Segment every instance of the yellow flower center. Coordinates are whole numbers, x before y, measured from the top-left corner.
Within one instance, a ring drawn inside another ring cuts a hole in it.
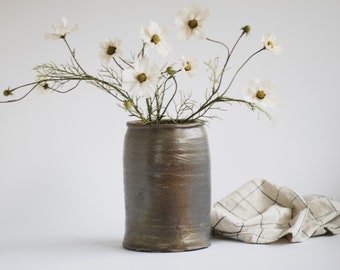
[[[192,29],[196,28],[198,25],[198,23],[196,19],[193,19],[188,21],[188,26]]]
[[[138,74],[136,78],[138,82],[139,81],[141,83],[145,82],[147,79],[147,77],[145,73],[142,73]]]
[[[192,67],[189,62],[186,62],[184,68],[184,70],[188,72],[189,71],[193,68]]]
[[[259,99],[264,99],[266,95],[264,91],[262,90],[258,90],[256,94],[256,97]]]
[[[151,39],[151,42],[155,44],[158,44],[159,43],[161,39],[160,38],[157,34],[154,34]]]
[[[267,43],[267,46],[270,46],[272,49],[274,47],[274,43],[273,42],[269,40]]]
[[[114,55],[116,53],[117,47],[111,45],[109,46],[108,47],[106,53],[111,56],[112,55]]]

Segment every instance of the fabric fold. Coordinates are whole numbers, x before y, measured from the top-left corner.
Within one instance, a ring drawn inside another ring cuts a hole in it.
[[[327,233],[336,234],[340,234],[340,203],[324,196],[316,195],[301,196],[289,188],[275,185],[265,180],[254,180],[247,183],[241,187],[213,205],[211,216],[212,231],[213,235],[231,238],[250,243],[269,243],[274,242],[283,237],[287,238],[292,242],[301,242],[306,240],[313,236],[323,235]]]

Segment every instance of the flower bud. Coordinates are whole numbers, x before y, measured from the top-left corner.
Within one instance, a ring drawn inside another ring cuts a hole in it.
[[[13,90],[7,89],[3,91],[3,95],[7,97],[10,96],[14,95],[13,94],[13,92],[12,94]]]
[[[124,102],[124,106],[127,111],[131,111],[130,110],[132,107],[132,102],[129,100],[127,100]]]
[[[240,29],[243,30],[243,33],[248,34],[249,34],[249,33],[251,30],[251,26],[249,25],[246,25]]]
[[[176,72],[173,68],[172,66],[168,66],[166,70],[167,73],[171,76],[173,76]]]

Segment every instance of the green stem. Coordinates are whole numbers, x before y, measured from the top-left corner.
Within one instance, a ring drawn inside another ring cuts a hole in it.
[[[236,78],[238,74],[247,63],[256,55],[262,51],[266,49],[265,48],[261,48],[261,49],[255,52],[247,58],[245,62],[238,68],[228,85],[225,90],[221,95],[222,96],[223,96],[227,93],[231,86],[233,82]]]
[[[67,40],[66,41],[66,36],[62,38],[64,41],[71,55],[73,60],[74,60],[76,64],[79,68],[84,74],[87,74],[78,61],[75,55],[75,51],[71,49],[71,48]]]
[[[203,116],[215,103],[220,102],[232,101],[243,102],[248,104],[250,103],[243,100],[229,99],[231,98],[226,99],[225,94],[227,93],[238,74],[245,65],[256,55],[265,49],[266,48],[261,48],[261,49],[257,51],[248,57],[245,62],[241,65],[235,73],[225,90],[222,94],[213,99],[212,98],[217,92],[218,91],[213,92],[213,94],[193,113],[188,117],[187,116],[186,121],[193,120],[196,115]]]
[[[22,100],[28,96],[38,85],[40,83],[36,82],[34,83],[30,83],[17,87],[10,91],[14,91],[20,88],[26,87],[32,85],[34,86],[26,93],[26,94],[21,97],[17,99],[8,100],[4,101],[0,101],[0,103],[8,103],[17,102]]]
[[[122,70],[124,70],[124,68],[120,65],[115,57],[112,57],[117,66]]]
[[[212,93],[211,94],[207,99],[200,107],[197,111],[190,115],[186,120],[188,120],[193,119],[196,115],[202,113],[200,112],[205,111],[203,115],[205,114],[207,110],[206,109],[211,107],[212,105],[218,101],[220,95],[214,99],[213,98],[218,92],[220,90],[222,83],[223,79],[223,75],[226,69],[232,55],[237,45],[241,39],[244,35],[243,31],[239,37],[238,37],[231,50],[230,50],[228,46],[221,42],[207,38],[207,40],[221,45],[227,49],[227,57],[219,75],[219,79],[217,87],[213,89]],[[222,94],[222,96],[224,95],[226,91]]]
[[[228,46],[227,46],[223,43],[215,40],[209,39],[207,37],[207,40],[221,45],[227,49],[227,57],[224,64],[220,74],[219,77],[219,81],[218,85],[214,90],[212,96],[219,91],[220,88],[223,80],[223,75],[226,69],[232,55],[237,45],[243,36],[244,36],[244,32],[243,31],[234,44],[231,50],[230,50]]]
[[[176,80],[174,76],[172,76],[168,78],[164,84],[164,89],[165,87],[165,86],[169,79],[173,79],[175,85],[175,89],[171,97],[164,108],[162,113],[159,118],[159,121],[163,118],[168,108],[175,97],[177,93],[178,87],[177,81]]]
[[[151,100],[150,98],[146,98],[147,109],[148,113],[148,120],[151,124],[152,120],[152,111],[153,113]]]

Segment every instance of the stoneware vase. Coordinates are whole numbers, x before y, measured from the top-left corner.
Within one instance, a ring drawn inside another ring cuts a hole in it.
[[[204,124],[199,122],[183,124],[158,124],[144,125],[139,122],[128,122],[124,145],[124,185],[126,214],[125,221],[125,231],[123,246],[128,249],[140,251],[169,252],[195,250],[210,246],[210,219],[211,197],[210,166],[210,159],[208,142]]]

